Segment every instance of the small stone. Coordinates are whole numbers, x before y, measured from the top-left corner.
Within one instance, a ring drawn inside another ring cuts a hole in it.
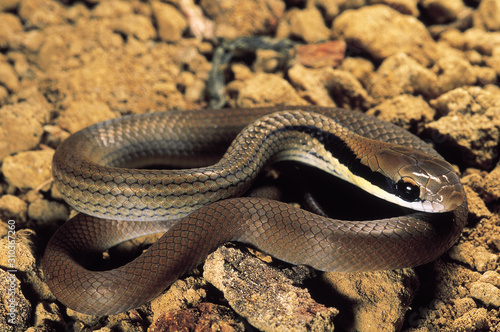
[[[491,327],[489,323],[488,312],[485,308],[474,308],[469,311],[460,317],[453,321],[451,327],[453,331],[487,331]]]
[[[437,76],[428,69],[423,66],[409,56],[403,53],[396,53],[385,60],[380,66],[377,71],[373,76],[367,88],[372,96],[378,100],[390,98],[405,94],[412,95],[421,94],[425,96],[430,96],[434,94],[432,90],[437,80]]]
[[[52,177],[51,170],[52,159],[54,152],[53,150],[42,150],[40,151],[29,151],[21,152],[16,155],[4,158],[1,170],[7,182],[12,186],[21,190],[27,190],[36,188],[48,180]]]
[[[330,35],[329,29],[325,26],[323,18],[319,10],[314,7],[310,7],[302,10],[292,10],[287,14],[290,26],[290,32],[292,36],[297,37],[303,40],[307,43],[316,43],[327,40]]]
[[[0,160],[10,154],[21,151],[35,148],[39,143],[43,133],[42,126],[39,117],[43,114],[48,113],[48,109],[44,104],[40,103],[36,105],[29,102],[24,102],[19,104],[7,105],[0,109],[0,123],[2,123],[0,130]],[[23,127],[23,131],[18,129]]]
[[[347,330],[364,331],[399,331],[403,322],[402,318],[410,307],[418,287],[418,279],[413,269],[401,269],[392,271],[380,271],[360,273],[326,273],[322,276],[328,283],[333,294],[340,294],[339,299],[331,298],[332,303],[338,307],[340,312],[336,320],[336,328],[343,331]],[[343,308],[349,302],[349,309]]]
[[[500,289],[489,283],[482,282],[478,281],[471,284],[470,293],[472,297],[480,301],[489,306],[500,307]]]
[[[494,271],[487,271],[480,277],[481,278],[477,281],[484,282],[494,285],[496,287],[500,288],[500,275],[498,272]]]
[[[215,36],[230,39],[234,39],[241,36],[260,35],[269,35],[273,33],[284,13],[285,7],[285,3],[278,0],[263,0],[241,1],[223,1],[201,0],[200,6],[206,15],[215,21]]]
[[[106,104],[101,102],[75,101],[61,115],[58,119],[58,123],[62,129],[73,133],[91,125],[102,121],[114,118],[119,116],[118,112],[113,112]]]
[[[58,2],[51,0],[25,0],[20,2],[20,6],[18,11],[19,15],[24,22],[29,27],[43,28],[50,25],[55,25],[64,23],[62,18],[64,10],[62,5]]]
[[[271,74],[259,73],[247,80],[240,86],[238,86],[239,92],[235,94],[239,97],[237,97],[236,104],[240,107],[275,106],[274,105],[286,104],[293,105],[307,105],[307,102],[300,97],[290,83],[283,79]],[[231,90],[231,86],[228,85],[228,90]]]
[[[241,318],[238,318],[233,311],[223,306],[210,303],[203,303],[193,308],[189,308],[163,314],[151,325],[150,330],[155,331],[225,331],[230,332],[245,331],[245,326]]]
[[[5,62],[0,62],[0,84],[5,86],[8,90],[12,92],[17,90],[19,86],[19,80],[17,74],[14,69],[11,65]]]
[[[288,279],[276,269],[269,266],[258,259],[249,255],[245,255],[240,250],[223,246],[209,256],[204,265],[204,277],[222,292],[230,305],[239,315],[243,317],[253,326],[264,331],[322,331],[333,330],[333,319],[338,312],[336,309],[326,307],[315,302],[305,289],[292,285],[292,280]]]
[[[4,195],[0,197],[0,220],[6,222],[9,220],[14,220],[17,225],[17,228],[23,228],[23,226],[26,222],[27,210],[27,203],[21,199],[16,196],[10,195]]]
[[[361,49],[366,52],[377,61],[382,61],[392,55],[402,52],[412,57],[425,66],[432,64],[436,55],[436,48],[435,43],[424,25],[414,17],[410,16],[404,15],[393,9],[383,5],[373,5],[354,10],[349,10],[345,11],[336,18],[333,23],[332,33],[335,39],[344,39],[348,45],[355,49]]]
[[[182,13],[177,10],[174,6],[158,1],[153,1],[151,4],[153,12],[158,28],[158,34],[160,38],[164,41],[169,42],[174,42],[179,40],[182,36],[184,32],[188,25],[186,19]]]
[[[151,310],[153,313],[153,321],[157,321],[164,313],[184,309],[188,307],[196,307],[206,300],[207,293],[206,288],[208,283],[202,278],[189,277],[183,280],[177,280],[169,287],[167,291],[151,301]]]
[[[462,58],[452,56],[438,59],[431,69],[437,76],[437,81],[434,85],[434,95],[440,95],[454,89],[466,86],[470,86],[476,83],[476,77],[475,72],[469,62]]]
[[[488,270],[493,270],[497,267],[498,255],[489,252],[485,249],[481,247],[475,247],[467,242],[465,243],[453,246],[448,252],[449,257],[455,260],[466,264],[474,268],[480,272],[484,272]]]
[[[1,1],[0,2],[0,11],[12,11],[16,9],[21,1],[22,0],[3,0]],[[0,20],[1,22],[1,18]]]
[[[114,30],[123,34],[133,36],[142,41],[153,39],[156,37],[156,32],[150,19],[144,16],[140,15],[127,15],[114,20],[113,21]]]
[[[497,0],[482,0],[477,10],[473,16],[474,26],[481,28],[488,31],[500,31],[500,2]]]
[[[14,15],[7,13],[0,13],[0,47],[5,49],[9,48],[14,41],[22,34],[23,29],[22,24],[18,17]],[[4,3],[0,1],[0,6]]]
[[[310,69],[298,64],[289,69],[288,74],[292,83],[301,89],[301,97],[312,101],[316,104],[322,106],[334,106],[352,109],[367,109],[371,104],[371,100],[367,92],[356,78],[349,72],[342,70],[335,70],[331,68],[315,69]]]
[[[43,226],[50,222],[59,221],[63,221],[67,220],[69,216],[69,212],[67,207],[63,204],[56,202],[43,199],[38,199],[33,202],[29,204],[28,211],[28,215],[30,219],[37,221],[38,226]]]
[[[435,112],[423,98],[409,95],[401,95],[385,101],[373,108],[367,111],[368,114],[378,117],[386,121],[391,122],[412,132],[418,134],[424,129],[424,124],[432,120],[435,116]]]
[[[329,68],[337,67],[343,61],[346,48],[345,42],[341,41],[331,41],[319,44],[297,45],[296,48],[296,56],[295,60],[299,63],[307,67],[314,68],[331,67]]]
[[[422,7],[426,14],[430,16],[435,24],[442,24],[451,22],[456,20],[460,15],[462,11],[466,9],[464,4],[462,0],[424,0],[419,3]]]
[[[426,129],[437,142],[448,148],[456,150],[467,165],[485,169],[490,168],[498,156],[498,144],[500,144],[500,121],[499,94],[495,94],[478,87],[468,87],[452,90],[429,103],[441,114],[450,114],[426,125]]]

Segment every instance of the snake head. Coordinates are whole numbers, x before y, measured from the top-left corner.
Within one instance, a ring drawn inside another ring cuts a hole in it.
[[[407,147],[397,146],[392,146],[388,149],[379,150],[375,155],[378,167],[377,172],[381,173],[392,181],[387,191],[389,197],[385,196],[384,198],[400,205],[408,207],[412,209],[427,212],[445,212],[454,210],[463,203],[465,196],[460,180],[452,165],[442,159],[434,157]]]

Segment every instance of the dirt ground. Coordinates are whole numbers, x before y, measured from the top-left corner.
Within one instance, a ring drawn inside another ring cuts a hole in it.
[[[331,284],[332,293],[309,284],[307,292],[294,296],[319,312],[309,323],[293,323],[293,330],[340,330],[367,331],[500,331],[500,157],[500,3],[495,0],[249,0],[96,1],[4,0],[0,2],[0,180],[1,288],[0,326],[2,331],[175,331],[292,330],[269,319],[260,320],[231,301],[231,291],[216,285],[220,275],[213,277],[212,267],[205,266],[205,280],[199,271],[175,284],[160,300],[123,314],[98,318],[79,314],[57,302],[45,283],[39,260],[52,233],[73,213],[51,184],[51,160],[56,146],[69,135],[94,123],[124,115],[175,109],[194,109],[212,106],[249,107],[280,105],[317,105],[359,110],[402,126],[433,145],[458,170],[469,201],[469,221],[457,244],[439,260],[417,268],[391,272],[345,275],[325,274],[312,280]]]

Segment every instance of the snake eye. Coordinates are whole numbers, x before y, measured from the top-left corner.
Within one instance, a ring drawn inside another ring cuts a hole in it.
[[[396,195],[400,197],[404,200],[410,202],[416,201],[419,199],[420,195],[420,189],[418,185],[412,181],[405,180],[401,179],[395,185],[395,187]]]

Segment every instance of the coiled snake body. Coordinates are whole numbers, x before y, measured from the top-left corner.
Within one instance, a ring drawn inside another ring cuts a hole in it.
[[[93,315],[114,314],[133,308],[154,298],[171,283],[203,261],[208,254],[226,241],[237,241],[249,244],[282,260],[295,264],[305,264],[324,271],[363,271],[416,266],[436,259],[456,241],[466,222],[468,204],[457,174],[429,145],[399,127],[363,114],[339,109],[311,107],[281,107],[277,108],[177,111],[128,116],[96,124],[73,135],[60,145],[53,158],[53,174],[57,187],[70,205],[81,213],[60,228],[48,244],[42,263],[49,288],[61,302],[74,310]],[[248,188],[265,165],[280,160],[293,160],[308,164],[353,183],[377,196],[417,211],[400,217],[365,221],[341,221],[320,216],[281,202],[259,198],[240,197]],[[86,252],[101,252],[118,243],[143,235],[166,231],[166,233],[141,256],[121,267],[107,271],[91,271],[78,262]],[[138,169],[157,164],[165,164],[174,169],[164,170]],[[218,159],[230,143],[222,159]]]

